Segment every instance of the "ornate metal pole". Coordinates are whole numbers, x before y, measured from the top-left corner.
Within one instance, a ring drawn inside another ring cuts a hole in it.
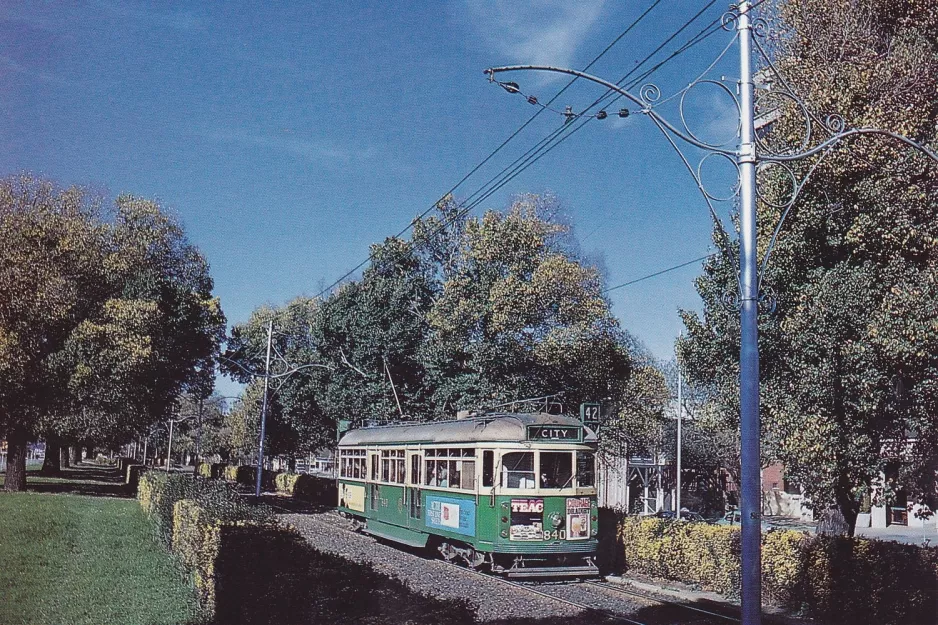
[[[273,321],[270,320],[268,326],[268,335],[264,381],[264,389],[262,405],[260,435],[256,476],[256,483],[255,496],[259,499],[261,492],[266,422],[266,416],[268,397],[268,391],[270,375],[270,365],[272,338],[272,329]]]
[[[754,110],[751,62],[751,32],[748,0],[744,0],[739,4],[737,26],[739,41],[740,67],[739,96],[740,100],[740,145],[738,153],[740,212],[740,327],[740,412],[741,468],[740,501],[741,529],[741,615],[744,625],[761,625],[761,514],[758,320],[759,284],[756,232],[756,152],[754,132]]]
[[[908,137],[877,128],[847,128],[841,116],[832,113],[822,122],[797,95],[758,40],[769,30],[764,18],[751,19],[752,1],[743,0],[722,17],[724,30],[731,31],[735,25],[736,35],[707,69],[686,87],[663,99],[659,87],[650,83],[641,86],[635,95],[621,85],[575,70],[547,66],[519,65],[486,69],[489,79],[510,93],[523,95],[529,103],[542,106],[536,97],[523,93],[517,83],[497,81],[496,74],[517,71],[544,71],[575,76],[599,84],[639,107],[639,111],[620,110],[621,118],[635,112],[646,116],[661,132],[697,184],[714,222],[727,260],[734,257],[729,238],[713,204],[739,199],[739,268],[735,290],[724,295],[723,304],[740,314],[740,417],[741,465],[740,504],[741,524],[741,596],[743,625],[761,625],[761,512],[758,317],[760,304],[767,313],[775,309],[775,295],[770,286],[759,284],[784,223],[814,171],[846,138],[872,134],[912,147],[938,164],[938,153]],[[760,145],[754,129],[755,101],[751,57],[756,51],[776,85],[763,91],[764,96],[780,98],[804,118],[804,139],[774,152],[768,146]],[[688,125],[684,109],[686,96],[697,86],[707,84],[728,94],[740,117],[738,149],[727,147],[735,138],[718,144],[699,139]],[[725,159],[738,169],[738,185],[728,196],[712,194],[703,183],[700,170],[710,158]],[[704,77],[715,68],[737,39],[739,47],[740,77],[736,94],[721,81]],[[757,243],[756,200],[782,212],[764,253],[760,268]],[[755,173],[759,164],[764,168],[772,167],[789,181],[789,193],[780,199],[758,195]],[[561,114],[565,123],[578,118],[607,119],[606,109],[594,114],[572,112],[569,108]],[[678,109],[680,125],[673,124],[656,111],[669,102]],[[787,164],[816,157],[801,178]],[[681,146],[704,151],[704,155],[695,168]],[[811,132],[818,128],[828,136],[818,138]]]

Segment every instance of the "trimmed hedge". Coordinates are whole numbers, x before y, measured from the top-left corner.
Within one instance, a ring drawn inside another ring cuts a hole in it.
[[[148,470],[147,466],[140,464],[131,464],[126,467],[125,483],[130,487],[131,491],[137,491],[140,476]]]
[[[276,476],[274,481],[277,492],[287,495],[300,500],[322,505],[335,505],[337,501],[336,481],[304,474],[281,473]]]
[[[176,502],[185,499],[195,500],[202,508],[206,509],[212,519],[223,521],[247,520],[264,522],[273,517],[268,507],[251,505],[239,495],[235,487],[220,481],[202,480],[195,480],[190,476],[184,474],[150,471],[141,476],[138,491],[138,499],[143,509],[154,522],[162,539],[168,543],[172,543],[173,535],[174,509]]]
[[[234,466],[225,466],[224,473],[224,478],[228,481],[247,486],[254,486],[256,482],[256,467],[248,465]]]
[[[317,551],[293,528],[267,522],[221,520],[194,500],[185,499],[175,502],[172,548],[193,576],[201,607],[216,623],[277,624],[352,622],[379,625],[407,622],[434,625],[467,625],[475,623],[470,606],[464,602],[446,602],[412,593],[400,582],[377,573],[371,568]]]
[[[938,605],[938,550],[860,538],[817,536],[786,530],[769,530],[762,537],[762,584],[766,596],[791,609],[828,623],[878,622],[887,625],[902,623],[933,623]],[[657,577],[683,581],[729,596],[738,596],[740,580],[739,528],[628,516],[618,524],[626,569]]]

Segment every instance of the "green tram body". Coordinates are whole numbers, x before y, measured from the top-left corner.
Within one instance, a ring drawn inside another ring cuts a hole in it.
[[[594,468],[595,434],[575,418],[548,414],[493,414],[453,421],[362,428],[346,433],[338,443],[338,510],[359,521],[365,533],[413,547],[435,546],[447,560],[460,559],[475,569],[484,566],[510,577],[586,576],[599,574],[594,559],[598,545],[598,517]]]

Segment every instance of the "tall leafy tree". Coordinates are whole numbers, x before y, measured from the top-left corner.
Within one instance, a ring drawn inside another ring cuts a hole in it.
[[[180,226],[151,202],[122,195],[110,211],[78,189],[60,190],[51,183],[26,176],[0,181],[0,228],[2,232],[0,282],[0,335],[3,346],[0,358],[0,428],[6,433],[11,449],[6,488],[13,491],[25,487],[23,452],[26,442],[38,435],[55,436],[66,443],[93,440],[118,442],[168,414],[178,394],[193,377],[196,365],[209,357],[223,335],[224,317],[211,292],[212,284],[204,258],[187,241]]]
[[[861,137],[831,155],[814,173],[785,224],[765,280],[778,293],[780,304],[774,315],[760,318],[760,337],[764,458],[784,461],[789,478],[799,481],[819,512],[837,512],[852,532],[861,496],[891,457],[902,460],[905,483],[934,508],[936,503],[934,455],[938,425],[934,379],[938,372],[935,348],[936,328],[928,312],[935,310],[938,168],[910,150],[876,139]],[[789,0],[779,4],[776,21],[787,33],[776,41],[775,54],[783,73],[814,111],[841,114],[850,126],[884,128],[935,146],[938,117],[938,8],[915,2]],[[705,304],[703,315],[683,313],[690,336],[680,345],[689,376],[713,390],[727,424],[737,422],[738,320],[720,304],[720,294],[733,287],[732,263],[717,258],[707,264],[696,284]],[[760,248],[764,251],[789,188],[786,177],[770,168],[759,178],[766,201],[759,204]],[[767,141],[775,146],[798,145],[805,124],[795,107],[787,107],[770,130]]]
[[[360,280],[349,282],[321,302],[298,300],[281,309],[259,308],[246,324],[234,328],[222,367],[245,381],[262,368],[267,322],[274,319],[276,352],[293,364],[313,366],[288,378],[274,399],[302,445],[323,445],[332,441],[337,421],[452,418],[458,409],[484,407],[506,401],[560,393],[569,410],[585,399],[620,399],[629,374],[629,347],[602,293],[600,274],[574,254],[568,229],[552,219],[558,208],[553,200],[524,195],[504,213],[489,211],[481,218],[469,218],[450,197],[440,203],[434,216],[415,222],[411,241],[391,238],[371,249],[371,261]]]
[[[529,195],[519,197],[505,213],[489,211],[480,218],[466,218],[457,241],[447,246],[441,291],[428,314],[432,334],[426,350],[428,366],[435,378],[433,402],[443,412],[561,392],[569,408],[583,401],[615,395],[628,376],[629,360],[623,334],[603,295],[600,273],[568,252],[568,229],[550,219],[558,208],[552,199]]]

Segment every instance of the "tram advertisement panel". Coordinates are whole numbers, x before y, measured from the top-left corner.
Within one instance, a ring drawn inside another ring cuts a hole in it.
[[[590,534],[590,523],[591,501],[587,498],[568,498],[566,501],[566,513],[567,539],[574,540],[588,539]]]
[[[510,531],[509,538],[515,541],[537,541],[543,539],[543,499],[529,499],[511,499]]]
[[[474,501],[463,499],[453,499],[435,496],[427,496],[426,502],[426,517],[425,522],[428,527],[444,530],[470,536],[475,536],[475,527],[476,507]]]
[[[352,510],[363,512],[365,511],[365,487],[361,486],[345,484],[339,484],[340,505]]]

